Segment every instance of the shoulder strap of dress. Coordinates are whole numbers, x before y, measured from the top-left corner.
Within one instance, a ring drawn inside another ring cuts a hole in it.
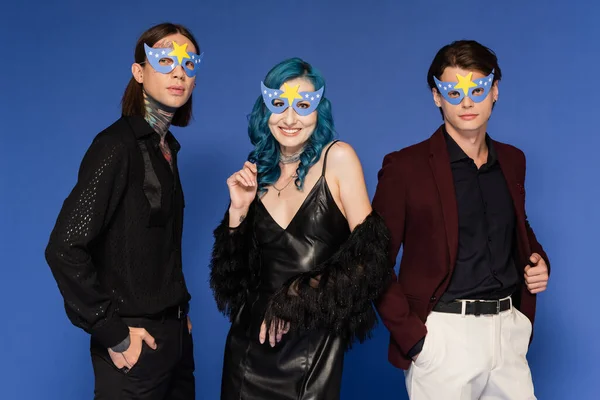
[[[336,140],[331,143],[331,144],[327,149],[325,153],[324,158],[322,172],[322,176],[325,176],[326,169],[327,157],[329,151],[333,145],[339,141],[340,140]]]

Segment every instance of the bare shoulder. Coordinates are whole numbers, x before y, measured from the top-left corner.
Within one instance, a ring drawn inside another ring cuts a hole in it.
[[[332,190],[332,194],[338,206],[348,221],[349,226],[351,230],[367,216],[371,211],[370,201],[365,182],[362,167],[360,162],[358,156],[352,146],[344,142],[336,142],[329,148],[329,152],[327,156],[327,172],[329,183],[335,183]]]
[[[360,166],[360,161],[357,154],[351,145],[345,142],[339,141],[333,144],[329,150],[327,157],[327,166],[332,168],[339,169],[343,169],[349,167],[355,166]]]

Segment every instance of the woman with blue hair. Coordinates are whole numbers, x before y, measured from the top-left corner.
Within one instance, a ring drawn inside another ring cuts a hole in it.
[[[356,341],[363,342],[378,321],[372,303],[386,287],[391,271],[387,255],[388,233],[381,218],[372,211],[359,159],[350,145],[336,140],[330,102],[326,97],[324,79],[311,65],[295,57],[276,65],[261,84],[261,96],[257,99],[249,119],[249,136],[254,148],[244,166],[227,179],[231,202],[223,220],[214,232],[215,240],[211,263],[211,285],[219,309],[229,317],[232,323],[226,343],[222,380],[221,399],[315,399],[339,399],[344,353]]]

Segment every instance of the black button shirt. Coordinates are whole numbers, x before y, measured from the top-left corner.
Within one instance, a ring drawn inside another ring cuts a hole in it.
[[[493,143],[487,134],[485,139],[489,150],[487,162],[478,169],[474,163],[445,130],[445,136],[449,153],[458,209],[459,231],[459,244],[456,263],[450,283],[445,293],[440,300],[447,303],[457,299],[499,299],[512,294],[518,283],[518,276],[512,256],[515,231],[515,214],[511,196],[499,164]]]
[[[128,336],[129,332],[121,317],[134,317],[158,314],[166,308],[187,302],[190,298],[182,273],[181,246],[184,200],[177,168],[177,152],[180,146],[169,132],[166,137],[173,154],[173,171],[159,149],[160,138],[142,117],[123,117],[96,137],[82,161],[76,185],[64,202],[46,250],[46,258],[63,296],[67,314],[73,324],[85,330],[106,347],[117,345]]]

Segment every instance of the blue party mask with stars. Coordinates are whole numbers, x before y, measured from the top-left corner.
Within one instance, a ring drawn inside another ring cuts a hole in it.
[[[472,80],[472,72],[465,76],[458,74],[456,74],[458,82],[445,82],[438,80],[434,75],[434,80],[438,91],[446,101],[453,105],[459,105],[465,96],[469,97],[473,102],[478,103],[484,100],[488,95],[493,84],[494,70],[493,70],[487,77]]]
[[[186,51],[187,43],[180,46],[175,42],[173,40],[173,48],[154,48],[144,44],[145,51],[147,59],[150,64],[156,71],[164,74],[168,74],[174,70],[177,66],[181,65],[187,76],[191,78],[195,76],[199,68],[204,53],[200,54],[200,55]]]
[[[291,105],[296,112],[301,116],[307,116],[316,110],[322,98],[324,87],[314,92],[298,92],[299,85],[291,87],[284,83],[285,90],[273,89],[266,87],[261,81],[261,91],[263,100],[268,109],[273,113],[278,114],[282,113]]]

